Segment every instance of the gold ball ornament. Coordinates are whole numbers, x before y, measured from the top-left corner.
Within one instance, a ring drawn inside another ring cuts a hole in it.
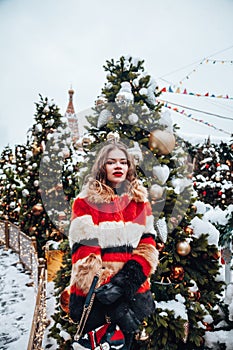
[[[82,147],[85,148],[89,146],[92,142],[90,137],[84,137],[82,141]]]
[[[185,233],[189,234],[187,235],[192,235],[193,233],[193,229],[190,227],[188,226],[184,228]]]
[[[149,136],[149,146],[151,150],[156,149],[158,149],[160,155],[161,154],[166,155],[170,153],[171,153],[175,146],[175,138],[173,134],[169,132],[162,130],[157,129],[152,131]]]
[[[120,139],[120,136],[118,132],[117,131],[115,132],[109,132],[106,137],[106,138],[108,141],[111,140],[115,140],[117,143]]]
[[[38,203],[32,207],[32,214],[36,216],[39,216],[43,211],[44,210],[42,204]]]
[[[191,249],[191,248],[190,244],[186,241],[180,241],[182,242],[178,242],[176,246],[176,250],[178,254],[182,256],[186,256],[190,253]]]

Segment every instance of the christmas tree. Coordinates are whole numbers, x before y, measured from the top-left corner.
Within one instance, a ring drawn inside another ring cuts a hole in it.
[[[48,240],[53,240],[58,241],[62,239],[64,229],[59,229],[61,223],[61,219],[66,219],[66,210],[70,215],[70,209],[67,205],[67,200],[66,195],[63,191],[63,181],[67,181],[63,177],[63,166],[70,156],[69,146],[71,141],[67,135],[69,134],[66,123],[66,119],[60,114],[59,109],[52,100],[40,96],[40,100],[36,105],[35,122],[28,136],[26,155],[25,170],[21,178],[24,185],[22,192],[22,199],[19,223],[22,231],[31,236],[36,236],[37,240],[37,247],[39,256],[44,256],[44,251],[45,245]],[[71,186],[70,191],[74,197],[74,187]]]
[[[19,160],[19,154],[24,148],[24,146],[17,146],[15,149],[15,153],[8,145],[3,151],[1,155],[0,166],[0,217],[5,220],[8,220],[16,224],[18,223],[19,213],[21,202],[22,183],[20,179],[20,171],[24,171],[22,165]]]
[[[104,68],[107,73],[107,81],[100,96],[96,100],[92,115],[86,116],[89,123],[88,131],[83,139],[83,147],[86,153],[86,161],[84,170],[80,164],[79,171],[80,186],[84,173],[88,174],[96,153],[103,143],[112,138],[119,139],[127,145],[137,164],[137,172],[141,181],[148,189],[156,224],[155,228],[157,232],[157,247],[160,252],[160,264],[155,274],[151,276],[151,289],[154,296],[157,311],[146,320],[133,344],[133,349],[193,349],[205,349],[204,335],[206,331],[213,328],[214,321],[218,316],[218,304],[222,287],[222,282],[216,280],[219,270],[218,231],[208,222],[204,222],[195,204],[196,200],[192,187],[190,158],[185,149],[185,144],[175,133],[170,114],[157,100],[160,93],[156,81],[149,75],[144,73],[144,61],[130,57],[122,57],[117,61],[111,60],[106,62]],[[57,341],[59,349],[69,349],[76,329],[75,325],[70,324],[66,316],[66,312],[58,308],[53,317],[55,321],[51,329],[51,334]],[[56,281],[57,296],[69,285],[70,256],[68,243],[66,248],[68,259],[59,273],[59,277]]]
[[[199,198],[204,202],[210,204],[214,207],[219,206],[221,209],[225,209],[229,204],[232,204],[232,162],[233,158],[232,153],[232,142],[228,143],[222,142],[219,145],[211,144],[210,139],[208,139],[205,144],[198,147],[194,160],[195,164],[194,169],[194,187],[198,193]]]

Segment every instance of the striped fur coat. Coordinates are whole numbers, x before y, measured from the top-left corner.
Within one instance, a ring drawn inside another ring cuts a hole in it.
[[[69,240],[72,251],[72,261],[70,306],[70,316],[75,321],[79,321],[82,310],[82,306],[95,274],[100,271],[99,286],[110,281],[124,288],[125,298],[140,320],[149,315],[153,310],[154,305],[150,291],[149,278],[156,268],[158,263],[158,252],[156,248],[152,210],[147,198],[147,192],[143,186],[136,182],[131,188],[129,193],[116,194],[109,187],[107,192],[105,186],[101,189],[97,186],[86,187],[73,202],[71,222],[69,233]],[[97,327],[105,322],[105,315],[113,311],[114,305],[106,306],[95,300],[93,308],[88,321],[86,332]]]

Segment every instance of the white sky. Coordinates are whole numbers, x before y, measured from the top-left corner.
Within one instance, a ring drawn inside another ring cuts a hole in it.
[[[34,123],[35,103],[39,100],[38,93],[53,99],[64,113],[68,103],[68,90],[71,84],[75,91],[74,100],[76,113],[92,107],[106,80],[103,66],[106,60],[128,54],[144,59],[146,71],[157,80],[161,89],[166,83],[158,78],[162,77],[173,84],[177,83],[197,66],[196,72],[183,82],[182,86],[187,88],[189,92],[221,94],[233,97],[233,64],[197,64],[204,58],[213,55],[211,59],[233,60],[233,0],[227,0],[134,0],[102,1],[81,0],[0,0],[0,70],[0,150],[8,144],[12,145],[26,142],[26,132]],[[171,101],[177,98],[179,103],[197,108],[201,105],[201,109],[232,118],[233,110],[233,100],[213,99],[203,99],[180,95],[166,94],[166,98]],[[205,136],[211,135],[224,139],[228,135],[173,112],[175,121],[185,128],[182,132]],[[187,111],[196,117],[228,131],[233,130],[232,121]],[[177,73],[169,74],[177,69]]]

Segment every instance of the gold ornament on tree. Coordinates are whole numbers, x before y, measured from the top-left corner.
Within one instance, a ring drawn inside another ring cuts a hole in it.
[[[92,142],[90,137],[89,136],[85,136],[82,141],[82,146],[84,149],[88,147],[89,147]]]
[[[32,152],[34,156],[40,153],[41,151],[41,147],[39,146],[35,143],[32,145]]]
[[[176,250],[178,254],[182,256],[186,256],[190,253],[191,249],[191,247],[189,243],[190,242],[184,241],[180,241],[182,242],[178,242],[176,246]]]
[[[42,204],[38,203],[32,207],[32,214],[36,216],[39,216],[43,211],[44,210]]]
[[[187,226],[187,228],[186,226],[184,230],[185,232],[186,233],[189,235],[192,235],[193,233],[193,229],[191,227]]]
[[[173,134],[167,131],[158,129],[152,131],[149,136],[149,146],[151,150],[156,149],[158,149],[160,155],[161,154],[166,155],[170,153],[171,153],[175,146],[175,138]]]
[[[111,140],[115,140],[117,143],[120,139],[120,136],[118,132],[116,131],[114,132],[112,131],[108,133],[106,137],[106,138],[108,141]]]

